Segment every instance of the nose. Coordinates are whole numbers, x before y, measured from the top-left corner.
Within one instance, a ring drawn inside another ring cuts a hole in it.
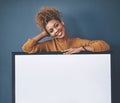
[[[56,36],[58,31],[57,29],[58,28],[54,28],[54,32]]]

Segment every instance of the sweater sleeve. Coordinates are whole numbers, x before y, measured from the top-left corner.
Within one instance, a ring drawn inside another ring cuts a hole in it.
[[[101,40],[94,40],[89,42],[89,46],[94,48],[94,52],[102,52],[110,50],[110,47],[105,41]]]
[[[43,43],[39,43],[32,39],[28,39],[27,42],[26,41],[22,47],[22,50],[27,53],[35,53],[43,50],[45,46],[44,45]]]
[[[94,52],[101,52],[110,50],[110,48],[109,43],[108,45],[105,41],[101,40],[89,40],[83,39],[79,39],[79,42],[81,42],[82,46],[89,46],[93,48],[94,50]]]

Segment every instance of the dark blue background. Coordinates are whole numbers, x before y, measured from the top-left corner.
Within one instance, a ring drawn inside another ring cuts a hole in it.
[[[119,55],[120,49],[120,1],[118,0],[0,0],[0,103],[12,103],[12,58],[11,53],[14,52],[22,52],[21,47],[25,41],[29,38],[34,36],[38,34],[40,31],[36,25],[35,22],[34,17],[35,19],[35,14],[38,12],[39,8],[46,6],[50,6],[54,7],[60,11],[62,12],[64,21],[69,34],[73,37],[79,37],[87,39],[100,39],[104,40],[110,44],[112,53],[112,95],[112,99],[113,103],[120,103],[120,79],[120,67],[119,69],[120,57]]]

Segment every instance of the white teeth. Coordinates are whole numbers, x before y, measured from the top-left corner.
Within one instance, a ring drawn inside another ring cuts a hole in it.
[[[56,36],[61,36],[62,34],[62,32],[60,31],[56,33]]]
[[[60,37],[61,33],[61,32],[59,32],[58,34]]]

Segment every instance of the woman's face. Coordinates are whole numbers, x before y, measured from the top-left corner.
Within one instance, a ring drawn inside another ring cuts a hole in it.
[[[65,33],[64,22],[61,21],[61,22],[57,20],[53,19],[54,20],[51,20],[47,23],[46,28],[47,32],[51,35],[49,36],[60,39],[64,38],[66,34]]]

